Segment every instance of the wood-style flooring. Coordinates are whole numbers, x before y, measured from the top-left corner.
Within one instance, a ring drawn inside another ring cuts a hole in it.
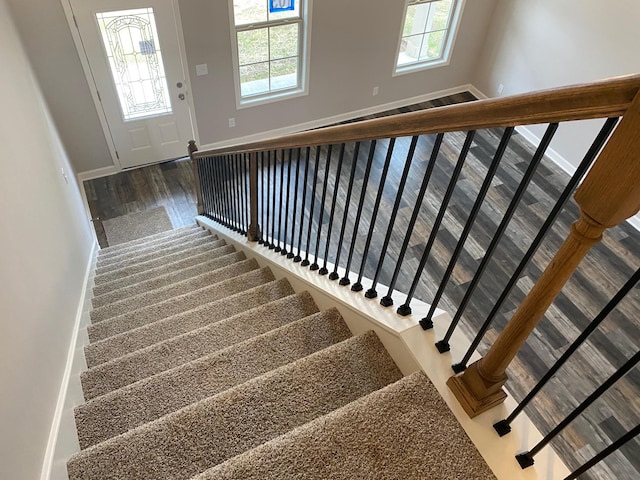
[[[640,233],[626,223],[607,231],[602,241],[590,253],[549,310],[509,370],[509,388],[516,400],[521,399],[640,265]],[[640,347],[640,288],[635,288],[526,410],[542,432],[548,432]],[[474,335],[545,219],[570,177],[546,157],[539,167],[462,317],[460,327]],[[102,220],[164,204],[175,227],[191,223],[196,212],[190,163],[177,161],[134,170],[84,183],[93,217]],[[452,313],[456,311],[536,148],[516,133],[512,138],[439,305]],[[640,422],[640,374],[637,367],[568,427],[552,444],[571,468],[575,468]],[[485,130],[477,132],[416,291],[415,297],[431,303],[500,140],[502,130]],[[424,136],[419,139],[397,218],[389,219],[411,139],[397,139],[370,250],[365,263],[365,276],[372,279],[388,224],[393,220],[394,227],[379,282],[389,284],[434,142],[434,136]],[[406,293],[411,283],[466,134],[462,133],[446,134],[395,288]],[[352,241],[355,237],[352,271],[359,270],[372,207],[378,190],[388,141],[379,141],[366,191],[362,220],[355,230],[355,207],[360,196],[369,143],[360,145],[351,204],[346,214],[346,232],[340,263],[344,265]],[[483,353],[494,340],[554,254],[579,212],[574,202],[569,203],[511,293],[479,348]],[[335,259],[352,159],[353,145],[348,145],[340,181],[335,183],[336,151],[331,166],[324,211],[320,251],[323,255],[333,192],[338,196],[329,259]],[[621,479],[640,478],[640,442],[636,439],[580,478],[601,479]],[[474,99],[469,93],[431,101],[380,114],[388,115]],[[320,201],[324,168],[322,161],[317,176],[316,202]],[[299,184],[299,197],[307,191],[306,214],[308,218],[311,186]],[[105,240],[98,220],[95,225],[102,246]],[[317,203],[313,221],[318,219],[319,209]],[[315,234],[309,246],[315,251]],[[283,226],[294,221],[286,217]],[[353,283],[357,272],[349,275]]]

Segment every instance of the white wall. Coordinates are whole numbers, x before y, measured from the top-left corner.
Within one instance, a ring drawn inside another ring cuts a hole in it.
[[[492,0],[468,0],[466,4],[450,65],[394,77],[393,71],[404,6],[404,1],[374,2],[367,0],[314,0],[312,12],[309,95],[275,103],[236,110],[228,5],[228,0],[179,0],[201,144],[206,144],[326,118],[470,83],[496,1]],[[195,65],[207,63],[210,75],[199,77],[195,75]],[[229,117],[236,118],[236,127],[228,128]],[[373,86],[379,86],[379,96],[372,97]]]
[[[16,25],[51,113],[72,163],[78,172],[96,169],[113,165],[102,128],[82,68],[60,0],[7,0],[14,17]]]
[[[620,75],[640,73],[640,56],[637,49],[640,44],[640,29],[637,22],[640,17],[640,3],[636,0],[617,0],[613,3],[594,0],[500,0],[494,14],[486,44],[478,61],[473,84],[486,94],[493,97],[498,96],[497,88],[501,82],[505,87],[502,96],[507,95],[598,80]],[[560,130],[553,148],[575,167],[579,162],[586,149],[586,144],[593,139],[599,123],[595,122],[585,122],[579,125],[572,125],[565,131]]]
[[[0,0],[0,100],[4,114],[0,117],[0,205],[2,228],[0,239],[0,478],[10,480],[33,480],[39,478],[63,376],[87,266],[94,241],[70,164],[45,106],[42,96],[20,42],[5,0]],[[62,178],[61,169],[69,176],[69,185]]]

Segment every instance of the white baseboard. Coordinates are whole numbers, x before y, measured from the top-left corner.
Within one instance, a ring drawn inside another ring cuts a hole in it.
[[[98,249],[98,244],[94,243],[86,269],[83,288],[81,292],[67,357],[67,361],[63,375],[43,463],[40,480],[68,480],[66,468],[66,462],[71,454],[79,451],[79,447],[73,414],[73,408],[84,401],[80,384],[79,373],[87,368],[83,353],[83,347],[89,342],[86,333],[86,327],[89,322],[89,315],[92,291],[90,287]]]
[[[446,96],[461,93],[467,91],[474,87],[469,84],[451,88],[383,104],[341,114],[312,121],[281,128],[258,133],[241,137],[237,137],[199,146],[200,151],[210,150],[255,142],[278,137],[298,132],[319,128],[349,120],[374,114],[414,104],[437,99]]]
[[[121,170],[114,165],[113,166],[105,167],[101,168],[78,173],[77,176],[79,183],[81,183],[85,181],[112,175],[120,172]],[[186,145],[185,150],[186,152]]]

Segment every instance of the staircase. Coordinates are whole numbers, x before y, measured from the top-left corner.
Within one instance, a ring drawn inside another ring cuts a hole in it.
[[[81,377],[86,402],[74,411],[81,450],[67,462],[70,480],[129,479],[366,479],[488,479],[495,478],[432,384],[421,371],[404,378],[373,330],[354,337],[337,309],[320,310],[308,292],[295,292],[287,279],[276,279],[271,271],[198,226],[191,226],[102,250],[97,261],[89,340],[85,352],[88,368]]]

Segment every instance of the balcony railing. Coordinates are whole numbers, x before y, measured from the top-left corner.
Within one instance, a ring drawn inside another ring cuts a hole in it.
[[[595,83],[497,99],[477,101],[302,132],[276,139],[199,153],[194,143],[189,146],[199,184],[198,202],[199,212],[305,267],[309,268],[370,299],[378,297],[383,308],[392,306],[401,275],[405,280],[402,289],[407,298],[397,308],[398,315],[407,315],[430,258],[438,254],[436,247],[455,189],[464,188],[462,173],[478,132],[490,130],[498,140],[479,186],[433,297],[422,299],[432,304],[428,315],[419,322],[425,330],[432,327],[433,312],[441,302],[499,168],[511,160],[505,155],[513,140],[515,127],[542,124],[548,125],[511,196],[457,308],[445,336],[436,345],[440,352],[449,351],[449,342],[499,247],[557,131],[567,122],[602,118],[601,128],[518,263],[509,273],[509,280],[476,331],[469,351],[452,366],[455,374],[447,383],[469,416],[477,415],[503,402],[507,368],[590,248],[601,240],[603,231],[638,213],[640,203],[640,76],[628,76]],[[581,210],[561,247],[481,360],[467,364],[495,321],[497,314],[572,196]],[[509,417],[495,426],[500,435],[508,433],[510,423],[640,280],[637,270]],[[640,354],[636,353],[560,423],[537,445],[518,457],[523,468],[533,463],[536,453],[637,364]],[[573,479],[639,434],[636,425],[568,477]],[[446,185],[434,185],[433,177],[444,156],[453,157],[449,144],[458,144]],[[439,205],[432,205],[431,190],[439,190]],[[417,261],[408,261],[407,252],[418,248]],[[388,284],[387,291],[378,292],[383,274]],[[432,211],[425,229],[425,212],[428,203]]]

